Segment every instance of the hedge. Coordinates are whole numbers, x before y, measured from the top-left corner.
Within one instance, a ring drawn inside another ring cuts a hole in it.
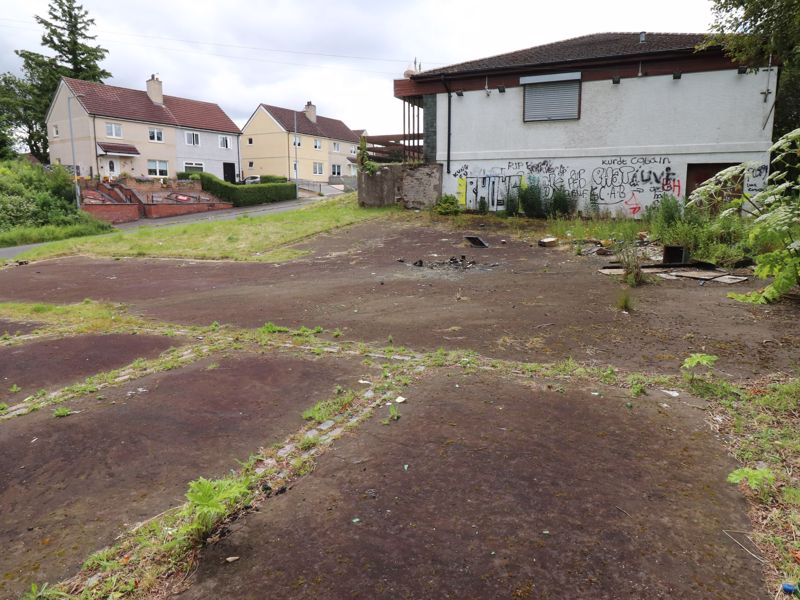
[[[231,202],[235,206],[240,207],[293,199],[297,197],[296,185],[292,183],[267,183],[237,186],[222,180],[211,173],[199,173],[203,190],[208,192],[225,201]]]
[[[262,184],[281,183],[287,183],[287,178],[282,176],[270,175],[260,175],[260,181]]]

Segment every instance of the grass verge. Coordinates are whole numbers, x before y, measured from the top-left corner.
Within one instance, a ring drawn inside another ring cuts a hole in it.
[[[150,257],[239,260],[244,261],[273,262],[296,257],[298,251],[276,252],[278,248],[316,234],[378,217],[391,209],[374,209],[362,208],[357,205],[355,193],[295,210],[258,217],[243,216],[232,220],[153,228],[144,227],[128,232],[121,232],[95,239],[87,238],[60,241],[30,250],[18,258],[32,260],[77,254],[118,257]]]
[[[47,225],[36,227],[17,227],[0,232],[0,247],[7,247],[44,242],[63,240],[70,238],[74,238],[98,235],[110,232],[113,228],[110,224],[91,218],[83,222],[69,225]]]

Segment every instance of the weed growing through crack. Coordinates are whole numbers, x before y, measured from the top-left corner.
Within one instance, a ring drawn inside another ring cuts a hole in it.
[[[616,308],[621,311],[629,313],[633,311],[634,307],[634,300],[627,289],[623,290],[617,299],[616,304]]]
[[[630,388],[631,395],[634,397],[638,397],[644,395],[646,395],[647,391],[646,384],[646,380],[641,375],[637,374],[633,374],[628,377],[627,382]]]
[[[21,389],[17,384],[12,384],[8,390],[9,392],[13,394],[17,393],[22,390]]]
[[[61,418],[69,416],[74,413],[69,408],[65,407],[57,407],[53,412],[53,416],[56,418]]]
[[[312,421],[319,423],[329,420],[343,412],[352,405],[356,397],[354,392],[338,386],[333,397],[319,402],[302,413],[303,419]]]
[[[63,598],[69,598],[70,596],[53,588],[48,587],[47,582],[40,587],[35,583],[31,585],[31,589],[21,596],[21,600],[47,600]]]
[[[318,445],[320,441],[320,435],[305,435],[298,445],[302,451],[306,451],[310,450]]]
[[[4,414],[8,410],[9,406],[7,403],[0,403],[0,415]]]

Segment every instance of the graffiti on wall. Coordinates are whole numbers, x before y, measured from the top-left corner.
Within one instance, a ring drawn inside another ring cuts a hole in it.
[[[745,171],[744,186],[745,193],[752,195],[762,190],[766,187],[769,168],[768,164],[763,164],[753,163],[755,164],[748,165]]]
[[[477,208],[482,199],[490,210],[500,210],[505,204],[505,197],[522,186],[536,184],[540,185],[544,198],[551,198],[556,189],[563,188],[571,198],[577,201],[579,208],[585,209],[590,206],[614,212],[621,211],[636,217],[646,205],[657,201],[667,194],[683,196],[682,181],[668,156],[619,156],[598,159],[598,164],[589,168],[579,168],[552,160],[526,161],[508,161],[505,167],[493,167],[489,169],[472,169],[469,164],[463,164],[451,174],[458,180],[457,190],[460,202],[469,208]]]

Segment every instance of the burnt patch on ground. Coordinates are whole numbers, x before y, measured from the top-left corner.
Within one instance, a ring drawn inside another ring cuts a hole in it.
[[[24,323],[0,319],[0,337],[7,335],[13,337],[30,333],[41,327],[41,324],[37,323],[32,323],[26,322]]]

